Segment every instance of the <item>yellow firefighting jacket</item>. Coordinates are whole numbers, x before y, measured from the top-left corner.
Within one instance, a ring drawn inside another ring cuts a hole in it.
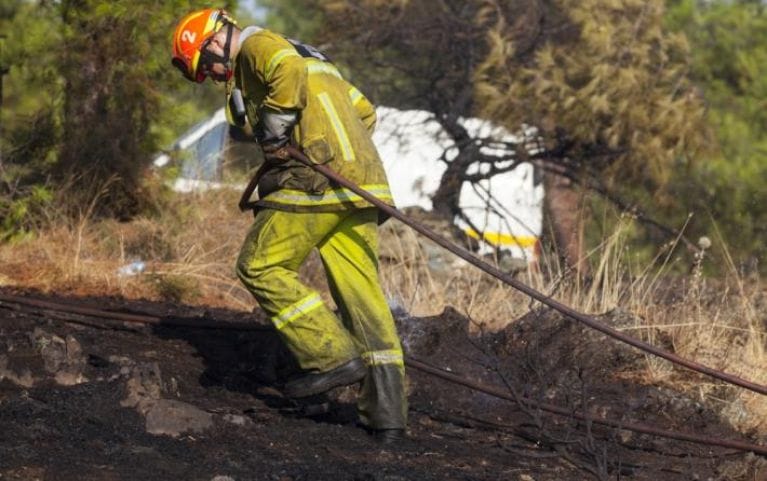
[[[246,38],[233,63],[233,77],[228,89],[237,88],[242,92],[248,123],[257,127],[262,109],[269,109],[278,113],[298,112],[299,116],[291,135],[291,142],[300,147],[313,162],[328,165],[331,169],[350,180],[386,203],[394,205],[382,163],[371,137],[376,120],[375,109],[359,90],[343,79],[334,65],[315,58],[302,56],[294,46],[283,37],[267,30],[262,30]],[[292,211],[338,211],[352,206],[365,207],[371,205],[355,194],[342,187],[331,185],[324,176],[295,160],[290,160],[280,163],[266,165],[259,182],[259,206]]]

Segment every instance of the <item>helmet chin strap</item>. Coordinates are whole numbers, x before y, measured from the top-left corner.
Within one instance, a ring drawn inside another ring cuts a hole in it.
[[[228,23],[224,27],[228,27],[226,40],[223,49],[223,56],[211,52],[206,48],[201,52],[201,56],[206,62],[211,64],[216,63],[220,63],[224,65],[227,71],[231,70],[231,63],[230,55],[234,24]]]
[[[228,71],[229,69],[230,71],[231,63],[230,55],[231,51],[231,44],[233,35],[234,25],[230,23],[225,25],[227,28],[227,34],[226,41],[224,47],[224,56],[226,59],[225,65]]]

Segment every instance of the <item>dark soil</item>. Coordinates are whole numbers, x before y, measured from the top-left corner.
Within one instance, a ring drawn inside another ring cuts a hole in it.
[[[646,480],[764,480],[767,463],[761,458],[738,452],[603,428],[540,413],[409,370],[410,404],[410,439],[396,446],[381,446],[356,424],[352,387],[300,404],[281,396],[279,382],[296,371],[293,361],[270,329],[251,332],[115,323],[0,303],[0,480],[229,480],[506,480],[537,481],[605,479]],[[532,313],[502,332],[470,337],[468,320],[449,309],[440,316],[418,319],[399,314],[400,330],[409,355],[477,381],[509,390],[526,397],[628,421],[650,423],[669,429],[743,440],[704,406],[673,391],[630,382],[627,375],[643,357],[549,312]],[[120,312],[146,313],[176,319],[250,322],[265,326],[265,320],[256,314],[108,298],[68,299],[64,301]],[[187,407],[191,415],[165,418],[179,433],[151,434],[162,403]],[[616,313],[607,320],[620,324],[621,316]]]

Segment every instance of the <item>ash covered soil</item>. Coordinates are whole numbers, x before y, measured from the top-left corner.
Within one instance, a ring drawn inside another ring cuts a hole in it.
[[[610,479],[645,480],[767,480],[767,461],[750,454],[599,427],[517,406],[409,369],[410,439],[396,446],[381,446],[356,424],[353,388],[341,389],[299,404],[280,395],[279,383],[297,369],[271,330],[249,331],[127,324],[0,303],[0,480],[238,480],[513,480],[528,481]],[[641,385],[630,376],[645,357],[545,310],[532,312],[502,332],[470,335],[470,321],[448,308],[441,316],[419,318],[397,315],[407,354],[456,374],[527,397],[628,422],[650,423],[668,429],[753,442],[765,441],[734,432],[706,406],[671,389]],[[34,297],[125,313],[142,313],[177,321],[248,322],[267,327],[261,315],[115,298],[66,298],[26,292]],[[627,322],[619,312],[602,319],[614,325]],[[12,295],[20,293],[0,289],[0,294]]]

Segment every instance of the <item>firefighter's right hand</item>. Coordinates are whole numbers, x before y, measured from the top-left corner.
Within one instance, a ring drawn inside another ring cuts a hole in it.
[[[264,154],[265,160],[269,162],[276,163],[281,163],[290,159],[291,155],[286,147],[288,145],[286,141],[285,143],[279,142],[281,143],[269,143],[262,146]]]

